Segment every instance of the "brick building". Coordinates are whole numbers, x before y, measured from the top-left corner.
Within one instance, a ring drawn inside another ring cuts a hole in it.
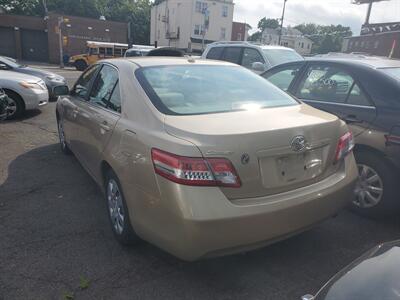
[[[231,40],[234,41],[247,41],[248,37],[249,36],[248,31],[252,29],[252,28],[249,24],[237,22],[233,22],[232,25],[232,33]]]
[[[367,24],[363,25],[360,36],[356,36],[345,38],[342,47],[342,52],[350,53],[355,52],[366,53],[372,55],[382,56],[394,58],[400,58],[400,22],[393,22],[391,23],[387,23]]]
[[[63,38],[63,52],[68,55],[80,54],[86,52],[86,41],[97,41],[123,43],[127,43],[128,28],[126,23],[70,16],[62,16],[58,14],[51,14],[45,18],[14,15],[0,14],[0,55],[3,55],[23,60],[55,63],[59,63],[59,46],[58,21],[61,16],[64,22],[61,26],[61,30]]]

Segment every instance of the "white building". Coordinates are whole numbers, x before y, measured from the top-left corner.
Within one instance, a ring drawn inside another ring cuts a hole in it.
[[[295,50],[302,55],[308,55],[311,53],[313,42],[308,38],[303,35],[299,30],[289,27],[283,28],[282,33],[280,45],[291,48]],[[266,28],[263,32],[261,39],[261,43],[268,45],[279,45],[279,29]]]
[[[166,0],[156,6],[153,6],[151,12],[151,21],[150,44],[160,46],[169,46],[187,50],[188,51],[198,51],[202,50],[203,33],[205,44],[212,42],[231,39],[234,5],[233,0]],[[207,14],[209,22],[207,30],[206,25]]]

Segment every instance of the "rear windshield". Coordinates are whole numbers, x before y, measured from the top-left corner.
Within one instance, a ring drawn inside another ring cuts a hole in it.
[[[304,60],[304,58],[296,52],[292,50],[278,49],[263,49],[264,54],[268,59],[272,66],[294,61]]]
[[[298,102],[263,78],[244,68],[235,66],[209,66],[182,65],[178,66],[168,66],[150,67],[139,69],[136,74],[139,81],[149,97],[158,110],[166,114],[173,115],[181,115],[204,114],[245,110],[251,110],[272,107],[295,105],[299,103]]]
[[[387,74],[391,76],[400,81],[400,68],[382,68],[381,70]]]

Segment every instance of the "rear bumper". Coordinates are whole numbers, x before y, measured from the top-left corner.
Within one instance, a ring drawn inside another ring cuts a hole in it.
[[[134,224],[135,228],[140,236],[163,249],[184,260],[195,260],[202,257],[217,256],[255,249],[306,229],[336,214],[351,201],[356,180],[358,175],[353,155],[349,155],[339,172],[318,183],[292,191],[266,197],[229,201],[218,188],[208,188],[202,189],[174,184],[158,176],[158,181],[162,197],[159,202],[165,207],[157,216],[153,216],[151,225]]]

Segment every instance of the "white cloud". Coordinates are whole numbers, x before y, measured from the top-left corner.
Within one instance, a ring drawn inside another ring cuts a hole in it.
[[[311,22],[315,23],[328,25],[333,24],[341,24],[345,26],[350,26],[354,34],[358,36],[362,24],[365,18],[367,9],[367,5],[357,5],[351,4],[351,0],[288,0],[285,17],[285,25],[294,25]],[[235,8],[234,21],[247,22],[255,29],[259,20],[263,17],[272,18],[280,18],[282,13],[283,0],[234,0],[235,4]],[[400,0],[392,0],[374,4],[370,22],[391,22],[400,21]]]

